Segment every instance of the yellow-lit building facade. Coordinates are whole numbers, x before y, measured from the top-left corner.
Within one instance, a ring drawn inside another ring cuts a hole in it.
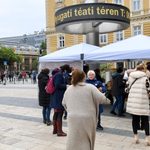
[[[118,41],[140,34],[144,34],[145,35],[150,36],[150,0],[100,0],[97,2],[102,3],[111,3],[123,5],[129,8],[130,9],[130,13],[131,19],[130,28],[127,29],[119,32],[110,33],[106,34],[100,34],[99,41],[99,43],[101,47],[112,43]],[[84,35],[76,35],[60,33],[55,30],[55,22],[54,15],[56,11],[64,7],[71,6],[69,5],[81,4],[85,2],[85,0],[45,0],[46,6],[46,28],[47,48],[47,53],[51,53],[64,48],[77,44],[84,42],[86,42],[86,36]],[[119,62],[121,63],[112,63],[112,68],[116,68],[120,66],[126,68],[126,63],[125,63]],[[134,63],[132,66],[134,67]]]

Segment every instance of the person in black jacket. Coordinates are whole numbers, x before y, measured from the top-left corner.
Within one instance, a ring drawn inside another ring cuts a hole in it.
[[[45,70],[44,68],[38,76],[38,80],[39,94],[39,105],[43,107],[43,112],[42,110],[43,116],[43,123],[48,125],[48,127],[51,123],[50,118],[50,114],[51,108],[49,107],[50,103],[50,94],[47,93],[46,90],[47,83],[49,79],[49,75],[50,71],[48,68],[45,68]]]
[[[115,109],[118,105],[118,116],[125,116],[122,112],[123,96],[124,92],[125,94],[124,88],[125,82],[123,80],[123,75],[122,77],[123,70],[120,68],[118,68],[117,71],[117,73],[113,75],[113,83],[112,94],[116,97],[116,101],[113,106],[112,110],[110,112],[111,114],[116,115],[117,115],[115,111]]]
[[[71,71],[73,71],[74,70],[73,67],[72,68],[70,68],[70,71],[67,76],[65,77],[65,83],[66,85],[71,85],[71,81],[72,81],[72,72]],[[67,111],[65,110],[64,120],[66,120],[67,119]],[[71,73],[70,72],[71,72]]]

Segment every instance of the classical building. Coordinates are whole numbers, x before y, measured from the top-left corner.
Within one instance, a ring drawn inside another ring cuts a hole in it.
[[[25,44],[16,42],[2,41],[0,41],[1,46],[3,47],[10,48],[14,49],[15,54],[20,55],[24,56],[23,57],[23,58],[22,62],[16,63],[14,63],[11,70],[21,71],[28,72],[29,70],[38,69],[31,64],[35,61],[34,60],[38,59],[39,53],[39,49],[34,47],[30,45]]]
[[[28,34],[30,35],[25,34],[22,36],[16,36],[12,37],[0,38],[0,42],[1,46],[9,48],[13,48],[14,49],[16,54],[24,56],[23,57],[23,61],[22,59],[21,65],[16,63],[15,62],[13,68],[17,70],[26,71],[37,69],[31,65],[34,61],[34,60],[38,59],[39,54],[40,46],[42,42],[45,42],[46,38],[44,31],[38,32],[40,31],[35,31],[34,34]]]
[[[129,8],[131,12],[130,17],[131,15],[131,23],[130,28],[129,28],[125,30],[113,33],[104,34],[100,34],[99,42],[100,46],[104,46],[112,43],[118,41],[140,34],[144,34],[145,35],[150,36],[150,0],[99,0],[99,3],[103,2],[104,3],[113,3],[123,5]],[[86,39],[85,35],[75,35],[60,33],[55,30],[55,22],[54,15],[57,10],[71,5],[84,3],[86,1],[84,0],[45,0],[46,4],[46,28],[47,48],[47,53],[51,53],[60,49],[84,42],[86,42]],[[112,68],[116,68],[120,66],[126,68],[126,63],[119,62],[117,63],[112,63]],[[132,65],[133,69],[135,65],[133,61]]]

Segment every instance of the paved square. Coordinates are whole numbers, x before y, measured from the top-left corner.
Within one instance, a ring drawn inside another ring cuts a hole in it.
[[[4,85],[0,84],[0,150],[65,150],[66,146],[66,137],[57,137],[56,135],[52,135],[52,126],[47,126],[42,123],[42,108],[38,104],[38,91],[37,84],[25,83],[26,84],[19,83],[15,84],[10,84]],[[140,140],[140,144],[135,144],[134,141],[131,123],[131,117],[127,113],[125,118],[121,118],[115,117],[110,115],[109,112],[112,106],[111,106],[108,101],[104,105],[104,112],[102,115],[102,125],[105,129],[102,131],[97,131],[96,134],[95,150],[150,150],[150,147],[146,146],[145,142],[145,138],[144,131],[139,133]],[[67,133],[67,121],[63,121],[63,130]],[[53,109],[51,115],[51,120],[53,115]]]

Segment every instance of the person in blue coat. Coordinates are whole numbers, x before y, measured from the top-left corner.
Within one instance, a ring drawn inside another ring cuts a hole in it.
[[[91,84],[92,84],[98,88],[100,92],[105,93],[107,89],[105,88],[107,87],[103,86],[103,84],[94,77],[96,76],[94,71],[93,70],[89,70],[87,74],[88,77],[85,82]],[[97,129],[99,130],[103,130],[103,127],[101,125],[101,114],[103,111],[103,107],[100,103],[99,108],[99,113],[98,120]]]
[[[56,89],[51,95],[51,99],[50,106],[52,108],[54,108],[53,125],[53,134],[57,134],[57,136],[65,136],[68,134],[65,134],[62,130],[62,118],[64,110],[64,107],[62,105],[62,101],[65,91],[68,86],[68,85],[65,84],[65,82],[62,71],[58,68],[56,68],[52,71],[53,83],[53,84]]]

